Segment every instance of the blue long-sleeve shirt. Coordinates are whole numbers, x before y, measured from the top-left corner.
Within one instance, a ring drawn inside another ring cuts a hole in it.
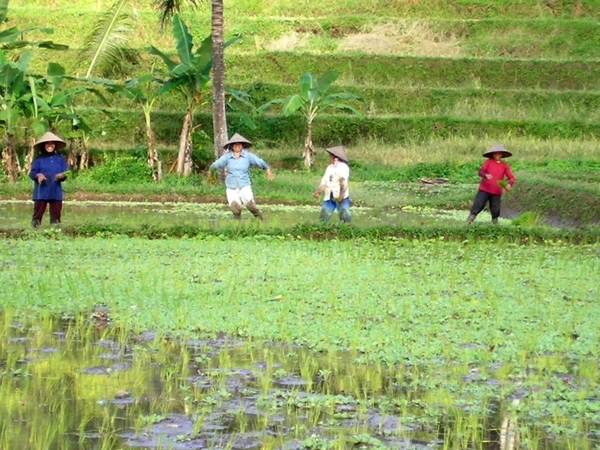
[[[42,154],[33,161],[29,176],[34,181],[33,200],[63,200],[62,181],[55,180],[55,175],[62,173],[68,170],[68,165],[66,160],[62,155],[54,153]],[[38,183],[36,176],[40,173],[44,174],[47,179],[41,183]]]
[[[251,185],[249,174],[249,170],[252,165],[266,170],[270,167],[263,159],[243,148],[239,158],[235,158],[233,151],[228,151],[210,165],[210,169],[218,169],[227,168],[227,175],[225,181],[226,187],[230,189],[240,188],[246,186]]]

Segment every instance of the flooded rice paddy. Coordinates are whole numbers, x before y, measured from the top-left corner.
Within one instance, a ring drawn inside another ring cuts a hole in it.
[[[600,447],[599,360],[590,343],[596,339],[590,306],[598,299],[589,270],[598,267],[597,250],[529,249],[464,248],[459,242],[443,248],[415,243],[373,247],[365,243],[274,243],[199,241],[139,241],[122,238],[5,242],[0,265],[7,275],[3,303],[23,306],[0,309],[0,449],[118,450],[129,449],[273,449],[290,450],[313,449],[474,449],[497,450],[536,449],[592,449]],[[95,223],[141,224],[167,221],[177,225],[220,226],[232,223],[227,206],[202,204],[67,202],[63,222],[72,224]],[[241,314],[237,334],[218,333],[210,338],[182,337],[139,328],[133,320],[138,311],[157,320],[181,321],[192,313],[224,322],[226,314]],[[383,223],[463,222],[465,214],[432,210],[373,209],[356,207],[353,211],[356,224]],[[289,343],[284,331],[304,321],[325,339],[351,339],[354,332],[366,335],[371,359],[360,350],[336,351]],[[321,267],[309,268],[312,257],[326,260],[342,253],[347,257],[340,262],[341,274],[364,282],[346,285],[346,296],[322,295]],[[318,206],[262,206],[266,225],[289,226],[316,220]],[[31,201],[0,202],[0,219],[4,227],[29,227]],[[283,342],[242,339],[250,322],[266,328],[278,319]],[[523,331],[540,352],[514,351],[512,361],[497,357],[498,346],[511,353]],[[498,275],[507,291],[499,294],[485,279],[482,265]],[[233,257],[239,250],[263,270],[258,276]],[[376,333],[386,324],[401,330],[402,343]],[[384,349],[377,353],[378,344],[393,348],[404,362],[387,364]],[[437,355],[432,361],[411,357],[405,346],[419,347],[424,355]],[[443,343],[469,356],[456,361],[440,348]],[[223,268],[233,266],[248,281],[240,286]],[[364,298],[375,303],[370,310],[346,303]],[[171,314],[183,298],[194,309]],[[328,315],[339,322],[318,324],[317,317]],[[164,300],[167,309],[156,308],[156,296]],[[82,302],[71,309],[59,306],[65,302]],[[580,275],[576,284],[564,271]],[[453,337],[468,329],[470,338]],[[250,224],[254,219],[246,212],[243,220]],[[61,281],[56,286],[43,273]],[[554,351],[557,345],[573,353]],[[305,305],[295,312],[295,302]],[[499,321],[512,314],[521,316]]]
[[[152,202],[131,202],[67,201],[63,208],[63,223],[71,225],[88,224],[138,225],[145,224],[157,224],[184,225],[204,227],[217,227],[231,225],[233,219],[227,205],[210,203]],[[353,207],[352,212],[354,225],[388,225],[401,223],[407,225],[412,225],[457,222],[464,222],[467,212],[430,209],[417,209]],[[290,227],[303,223],[317,222],[319,213],[319,204],[313,205],[259,205],[264,217],[264,226]],[[32,201],[13,200],[15,201],[0,201],[0,225],[4,228],[17,228],[28,227],[31,221]],[[257,220],[246,210],[242,214],[242,222],[251,223]],[[47,211],[42,226],[49,226],[49,215]],[[333,224],[339,220],[336,213],[332,218]],[[488,221],[484,212],[479,220]]]
[[[321,353],[290,345],[252,343],[224,335],[209,339],[189,339],[179,342],[149,331],[137,334],[111,327],[109,311],[99,309],[89,315],[61,318],[47,315],[34,323],[20,322],[7,311],[0,313],[0,321],[4,324],[0,350],[0,448],[5,449],[284,449],[469,449],[473,448],[511,450],[519,448],[553,449],[592,448],[600,443],[593,436],[565,437],[527,425],[519,428],[516,418],[520,400],[528,394],[523,386],[511,398],[482,400],[475,390],[485,391],[500,384],[501,367],[488,367],[485,375],[476,367],[440,367],[445,376],[473,386],[471,395],[454,396],[451,386],[427,386],[425,373],[417,366],[387,367],[379,364],[355,365],[356,353]],[[577,382],[566,373],[557,379],[566,384]]]

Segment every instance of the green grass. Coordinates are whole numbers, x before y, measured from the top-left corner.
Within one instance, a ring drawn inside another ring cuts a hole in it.
[[[225,51],[230,86],[251,92],[256,105],[296,91],[299,75],[307,69],[317,74],[333,69],[340,71],[339,88],[363,95],[366,101],[362,108],[368,118],[361,122],[344,116],[326,118],[315,127],[315,140],[319,146],[331,145],[343,138],[347,144],[356,145],[365,137],[405,145],[409,141],[456,137],[468,138],[494,136],[498,141],[510,136],[524,136],[552,141],[559,139],[584,139],[597,134],[600,63],[595,3],[557,2],[549,6],[535,1],[485,3],[474,1],[446,2],[432,1],[370,2],[346,1],[340,4],[312,4],[309,12],[305,5],[287,1],[274,3],[237,0],[226,5],[226,34],[242,33],[243,40]],[[71,73],[84,73],[88,65],[77,57],[77,50],[94,21],[109,4],[99,1],[79,1],[58,7],[47,6],[43,14],[23,1],[11,2],[11,26],[55,26],[54,41],[66,40],[73,48],[65,53],[37,51],[32,67],[42,72],[50,59],[64,63]],[[141,126],[141,116],[122,100],[115,100],[112,105],[117,121],[88,111],[88,120],[93,124],[92,147],[128,148],[134,140],[131,130]],[[144,51],[150,43],[172,54],[174,50],[169,28],[160,31],[151,1],[132,2],[139,14],[129,46]],[[303,142],[302,123],[295,119],[277,116],[258,119],[256,134],[267,146],[294,145]],[[173,96],[158,103],[155,118],[156,131],[162,146],[176,146],[181,117],[178,98]],[[196,39],[209,33],[210,6],[204,3],[197,11],[183,11]],[[212,135],[210,100],[202,106],[206,114],[198,116],[198,128]],[[229,127],[248,134],[252,131],[239,125],[239,118],[231,113]],[[135,74],[145,71],[152,62],[145,53],[142,64],[133,69]],[[79,105],[97,105],[83,98]],[[48,38],[33,33],[31,38]]]
[[[345,0],[336,3],[322,2],[317,5],[311,4],[310,13],[316,16],[342,16],[351,11],[362,14],[371,15],[375,13],[383,17],[433,17],[452,18],[458,16],[465,18],[511,17],[515,18],[532,17],[575,19],[583,17],[598,17],[600,9],[600,2],[593,0],[582,2],[556,2],[550,5],[543,4],[536,0],[517,1],[509,0],[500,0],[493,3],[477,0],[461,0],[450,2],[435,0],[421,0],[417,1],[403,0],[395,2],[380,0],[361,1],[357,0]],[[248,15],[284,17],[307,17],[307,4],[288,0],[273,2],[265,0],[236,0],[227,3],[227,9],[232,16]],[[75,5],[80,9],[86,11],[95,11],[106,8],[113,3],[109,0],[77,0],[66,6],[57,7],[54,0],[40,0],[35,7],[45,7],[45,11],[68,9]],[[134,0],[133,4],[142,11],[151,10],[152,0]],[[12,0],[11,8],[35,9],[27,0]]]

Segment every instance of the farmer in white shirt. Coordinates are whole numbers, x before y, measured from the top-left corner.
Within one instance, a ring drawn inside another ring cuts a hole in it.
[[[339,217],[342,222],[350,223],[351,219],[349,190],[348,185],[350,171],[344,146],[339,146],[326,149],[329,154],[330,159],[330,163],[327,168],[319,186],[313,193],[313,197],[318,198],[321,193],[324,193],[323,201],[320,214],[320,220],[324,221],[328,221],[337,208]]]
[[[249,173],[250,166],[256,166],[265,170],[268,179],[273,181],[274,175],[269,166],[265,161],[248,150],[253,144],[237,132],[225,143],[224,148],[229,150],[209,166],[209,170],[227,168],[227,174],[225,179],[227,200],[235,219],[241,220],[242,204],[257,218],[262,219],[262,214],[255,204]]]

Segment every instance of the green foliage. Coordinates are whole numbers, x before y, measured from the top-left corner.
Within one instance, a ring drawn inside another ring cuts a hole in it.
[[[517,217],[512,220],[512,224],[516,226],[523,226],[528,227],[544,225],[546,224],[546,220],[545,220],[540,212],[534,211],[526,211],[522,213]]]
[[[446,242],[483,242],[511,244],[529,244],[534,243],[553,245],[556,241],[575,245],[600,243],[600,228],[592,226],[577,228],[559,228],[535,226],[496,226],[466,227],[462,224],[457,226],[397,225],[389,225],[366,227],[359,227],[343,224],[330,224],[308,223],[283,228],[247,226],[243,227],[235,226],[220,228],[200,227],[196,224],[190,225],[171,225],[162,223],[137,225],[84,223],[79,225],[61,225],[61,235],[74,237],[115,236],[124,236],[148,239],[188,238],[234,240],[249,238],[259,239],[269,237],[284,240],[288,239],[314,241],[353,241],[359,239],[365,239],[372,242],[391,242],[402,240],[413,242],[441,243]],[[0,229],[0,236],[7,238],[22,238],[33,237],[28,230],[16,228]]]
[[[326,60],[322,55],[312,54],[302,54],[300,58],[297,52],[266,52],[260,55],[238,54],[227,55],[228,75],[235,79],[237,83],[245,84],[268,81],[293,85],[306,67],[320,67],[324,65],[332,70],[340,73],[340,84],[361,85],[462,88],[513,89],[519,90],[538,89],[596,91],[600,89],[600,63],[593,61],[570,62],[539,60],[514,60],[503,58],[488,59],[470,58],[438,58],[411,56],[394,56],[371,54],[328,54]],[[572,71],[575,65],[578,71]]]
[[[126,156],[118,156],[114,158],[106,158],[99,164],[87,170],[81,172],[76,176],[83,181],[93,181],[105,184],[114,184],[123,182],[144,183],[151,181],[151,172],[144,159]]]
[[[117,78],[129,74],[133,65],[139,61],[138,54],[127,46],[128,35],[132,34],[132,16],[124,10],[128,0],[118,0],[109,8],[93,26],[92,30],[87,36],[84,44],[79,50],[79,60],[86,60],[90,61],[85,77],[89,78],[93,73],[96,66],[103,77],[113,76]]]
[[[201,172],[205,171],[215,158],[214,152],[212,147],[213,145],[212,138],[207,133],[202,130],[196,130],[192,135],[192,140],[194,143],[195,148],[192,153],[193,167],[196,172]]]

